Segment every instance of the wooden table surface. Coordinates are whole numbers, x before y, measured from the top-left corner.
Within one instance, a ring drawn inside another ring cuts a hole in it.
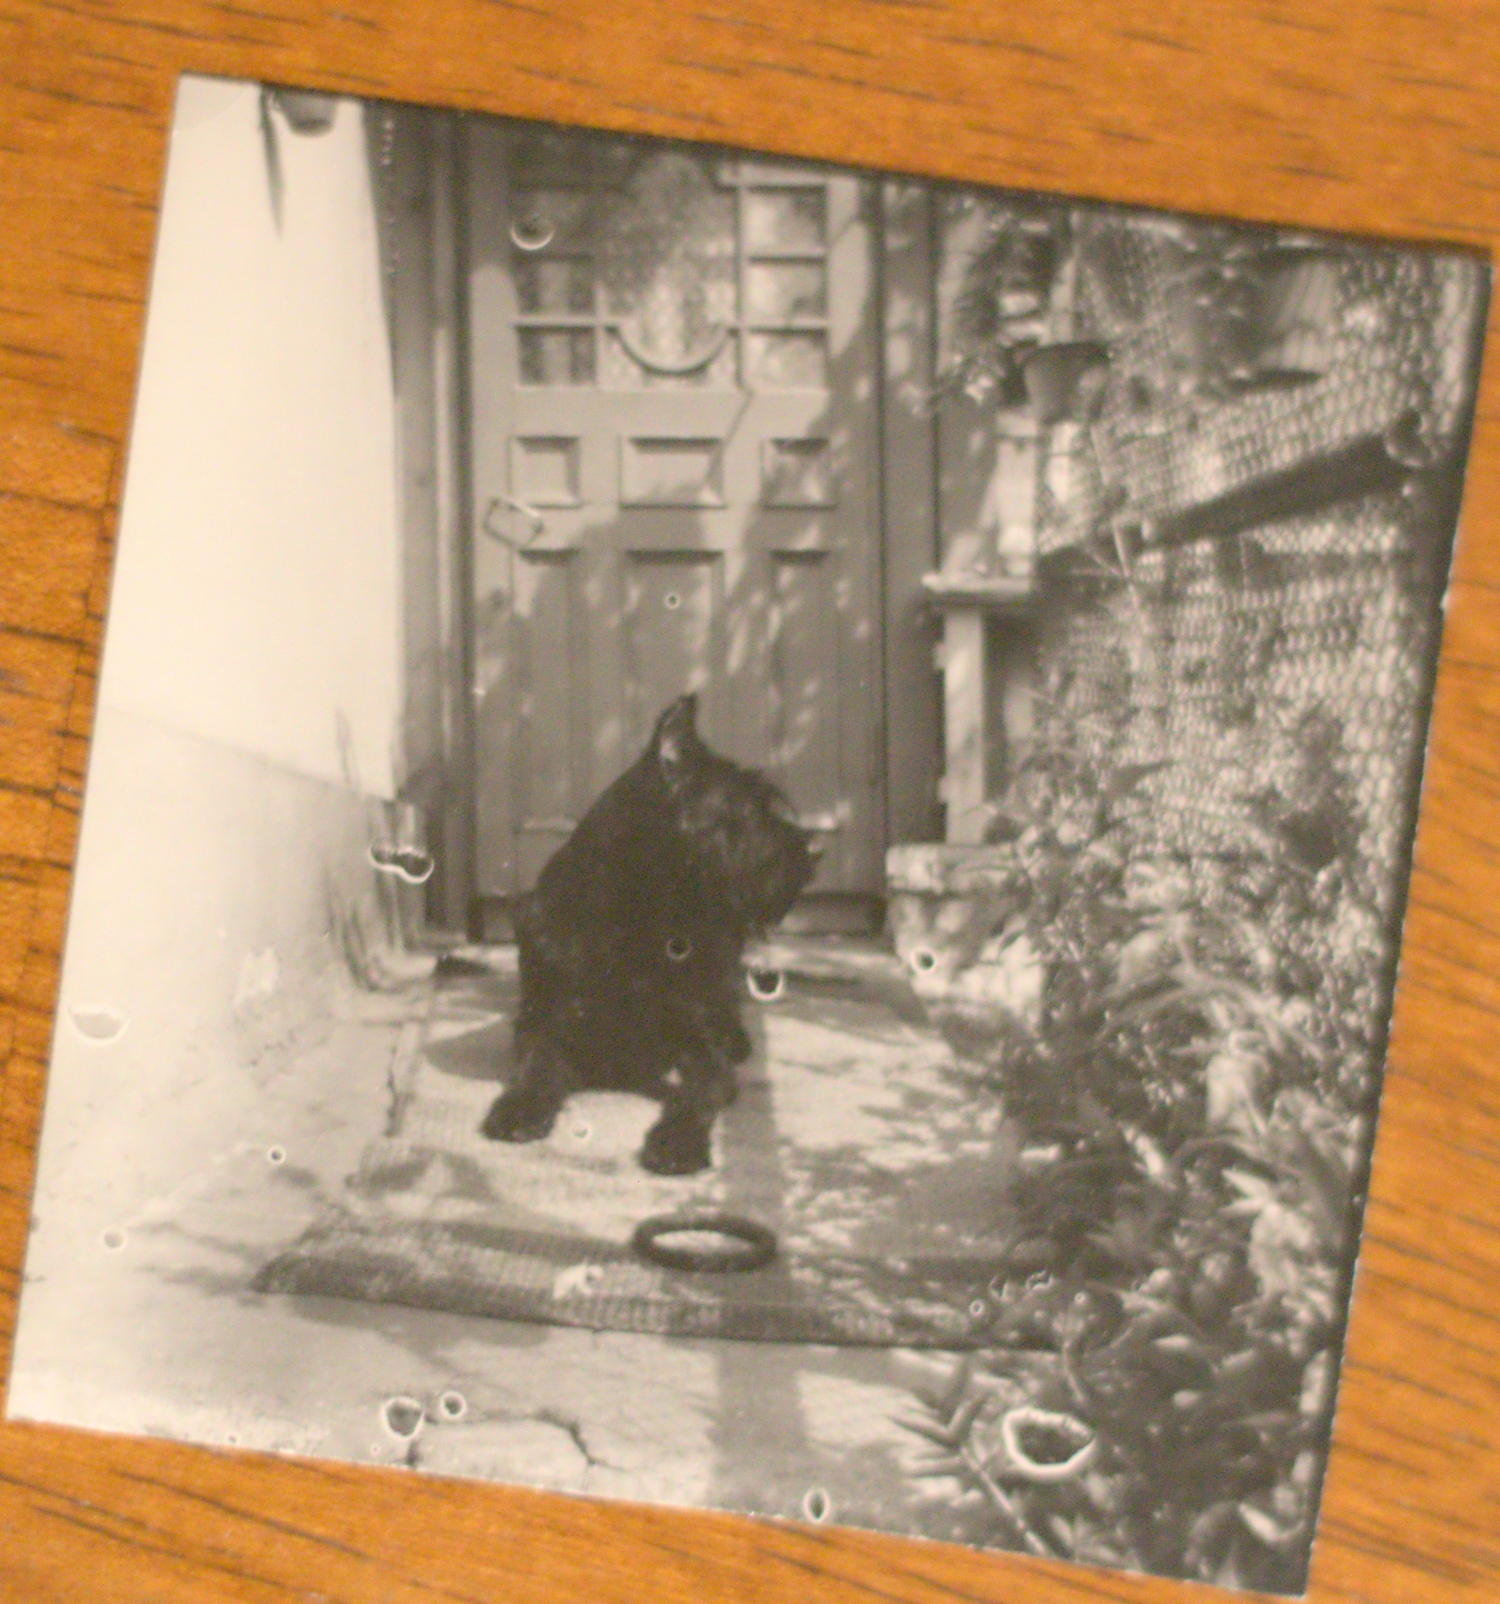
[[[1116,0],[508,0],[0,0],[0,673],[22,674],[34,693],[0,735],[0,1239],[8,1359],[118,502],[175,77],[187,70],[699,138],[929,174],[1493,249],[1500,236],[1500,11],[1481,0],[1159,0],[1153,7]],[[1317,1601],[1500,1600],[1500,600],[1500,384],[1489,352],[1449,616],[1370,1210],[1311,1595]],[[0,1429],[0,1599],[93,1601],[754,1600],[1191,1600],[1205,1590],[849,1533],[599,1504],[494,1487],[10,1424]]]

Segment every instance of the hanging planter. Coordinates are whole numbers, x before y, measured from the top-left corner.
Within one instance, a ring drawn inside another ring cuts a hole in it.
[[[1110,352],[1101,342],[1085,340],[1054,343],[1036,347],[1021,358],[1021,370],[1028,411],[1044,428],[1067,422],[1085,422],[1094,416],[1103,397],[1104,382],[1109,371]]]
[[[1317,382],[1328,368],[1338,292],[1338,261],[1324,246],[1288,240],[1268,245],[1239,238],[1233,232],[1213,236],[1187,250],[1173,290],[1179,350],[1193,392],[1212,401],[1229,402],[1267,391],[1290,389]]]
[[[1028,396],[1021,363],[1044,333],[1048,306],[1068,253],[1071,233],[1068,215],[1052,206],[1017,204],[1003,210],[967,260],[951,307],[953,358],[938,383],[938,393],[962,392],[975,402],[1003,410],[1027,405]]]

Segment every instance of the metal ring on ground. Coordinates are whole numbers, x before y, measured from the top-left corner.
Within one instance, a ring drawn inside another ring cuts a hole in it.
[[[765,1266],[775,1258],[778,1250],[776,1235],[763,1224],[729,1213],[705,1212],[696,1214],[656,1216],[640,1222],[632,1236],[632,1250],[648,1262],[667,1269],[706,1273],[754,1271]],[[744,1244],[743,1248],[688,1248],[663,1245],[658,1238],[686,1233],[706,1233],[734,1239]]]

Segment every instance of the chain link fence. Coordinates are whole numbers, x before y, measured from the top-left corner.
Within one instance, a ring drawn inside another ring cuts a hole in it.
[[[1055,579],[1040,641],[1039,748],[1066,744],[1106,768],[1151,767],[1135,798],[1139,836],[1192,871],[1197,901],[1213,907],[1230,873],[1304,886],[1270,912],[1277,944],[1306,958],[1312,991],[1367,1035],[1380,1031],[1381,997],[1403,895],[1441,607],[1460,489],[1488,280],[1480,263],[1462,257],[1186,223],[1075,216],[1070,309],[1072,339],[1108,350],[1108,370],[1081,423],[1052,430],[1041,474],[1038,552]]]

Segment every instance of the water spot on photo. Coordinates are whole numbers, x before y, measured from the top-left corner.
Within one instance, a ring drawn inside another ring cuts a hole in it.
[[[815,1523],[825,1523],[831,1515],[832,1505],[829,1496],[823,1488],[815,1487],[806,1492],[802,1504],[802,1511],[806,1519]]]
[[[785,975],[781,970],[761,968],[747,968],[746,975],[746,983],[752,998],[760,1002],[771,1002],[779,1000],[785,993],[786,987]]]
[[[269,947],[261,951],[246,954],[240,966],[233,1006],[238,1011],[255,1002],[273,995],[279,986],[280,976],[280,961],[275,949]]]
[[[117,1040],[123,1032],[128,1022],[126,1017],[107,1007],[70,1008],[69,1018],[80,1035],[91,1041],[102,1044]]]
[[[398,1396],[388,1400],[383,1408],[382,1417],[387,1430],[398,1439],[409,1440],[416,1436],[423,1424],[424,1412],[422,1405],[413,1398]]]

